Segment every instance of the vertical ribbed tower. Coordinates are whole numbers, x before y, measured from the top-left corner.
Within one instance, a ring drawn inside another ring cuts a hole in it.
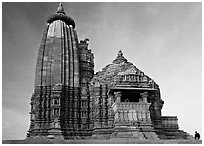
[[[79,135],[81,119],[80,106],[81,108],[80,97],[80,59],[78,39],[77,34],[75,28],[75,24],[74,20],[65,13],[61,3],[60,2],[57,12],[48,17],[46,27],[42,37],[37,60],[35,78],[35,87],[34,92],[31,98],[30,127],[28,132],[27,137],[44,136],[53,137],[59,137],[67,139],[75,137]]]

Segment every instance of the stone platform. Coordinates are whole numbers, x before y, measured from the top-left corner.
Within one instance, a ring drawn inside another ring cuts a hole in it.
[[[140,140],[124,138],[114,138],[106,140],[95,139],[83,140],[49,140],[41,138],[36,138],[38,139],[26,140],[3,140],[2,143],[5,144],[202,144],[202,140]]]

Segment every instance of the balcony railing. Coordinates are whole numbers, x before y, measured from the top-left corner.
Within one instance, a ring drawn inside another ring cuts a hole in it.
[[[115,122],[123,122],[130,121],[128,122],[141,121],[151,121],[150,117],[150,113],[149,109],[150,103],[140,102],[135,103],[133,102],[122,102],[120,103],[114,103],[112,106],[112,107],[114,111],[114,116]]]
[[[149,110],[150,103],[146,103],[142,101],[140,102],[125,102],[115,103],[112,105],[113,109],[122,110]]]

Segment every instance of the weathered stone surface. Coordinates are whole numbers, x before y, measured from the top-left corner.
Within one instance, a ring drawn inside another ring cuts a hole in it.
[[[90,91],[86,91],[85,95],[81,96],[81,88],[79,87],[85,86],[85,90],[89,89],[88,84],[92,77],[94,72],[93,69],[94,66],[93,61],[93,55],[88,48],[82,48],[78,43],[78,39],[76,31],[74,30],[75,24],[70,17],[66,16],[61,4],[59,7],[60,11],[57,11],[57,15],[52,15],[47,22],[46,28],[43,34],[42,41],[39,50],[36,67],[35,87],[34,92],[31,98],[31,120],[30,127],[28,131],[27,137],[45,136],[54,135],[56,139],[56,137],[69,138],[74,138],[80,135],[80,130],[89,129],[91,126],[90,116],[88,116],[84,126],[81,121],[84,114],[86,115],[90,115],[90,99],[89,92]],[[83,60],[79,60],[84,54],[90,58]],[[84,106],[81,105],[81,97],[85,97],[83,101],[87,104]],[[80,66],[84,66],[81,70]],[[81,52],[85,51],[85,53]]]
[[[48,23],[44,32],[40,46],[37,61],[36,68],[35,87],[34,92],[31,98],[31,110],[30,127],[25,141],[17,141],[24,143],[56,143],[61,143],[63,139],[69,139],[78,140],[76,143],[118,143],[117,141],[123,139],[122,143],[149,143],[157,141],[163,143],[158,139],[192,139],[192,136],[183,131],[179,130],[177,117],[169,116],[162,116],[161,111],[164,103],[161,98],[159,85],[152,79],[130,62],[124,57],[122,51],[118,52],[116,59],[94,75],[94,56],[88,46],[88,39],[83,40],[78,43],[78,37],[75,29],[75,22],[71,17],[67,16],[61,4],[60,3],[57,13],[48,18]],[[74,141],[64,141],[64,143],[75,143]],[[80,140],[85,138],[87,141]],[[103,141],[98,140],[103,138]]]

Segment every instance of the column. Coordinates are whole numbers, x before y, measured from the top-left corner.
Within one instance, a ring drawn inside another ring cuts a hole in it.
[[[116,103],[120,103],[121,101],[121,96],[122,96],[121,92],[114,92],[114,94],[116,98]]]
[[[147,103],[148,92],[142,92],[144,93],[140,93],[141,97],[142,97],[142,101],[146,103]]]

